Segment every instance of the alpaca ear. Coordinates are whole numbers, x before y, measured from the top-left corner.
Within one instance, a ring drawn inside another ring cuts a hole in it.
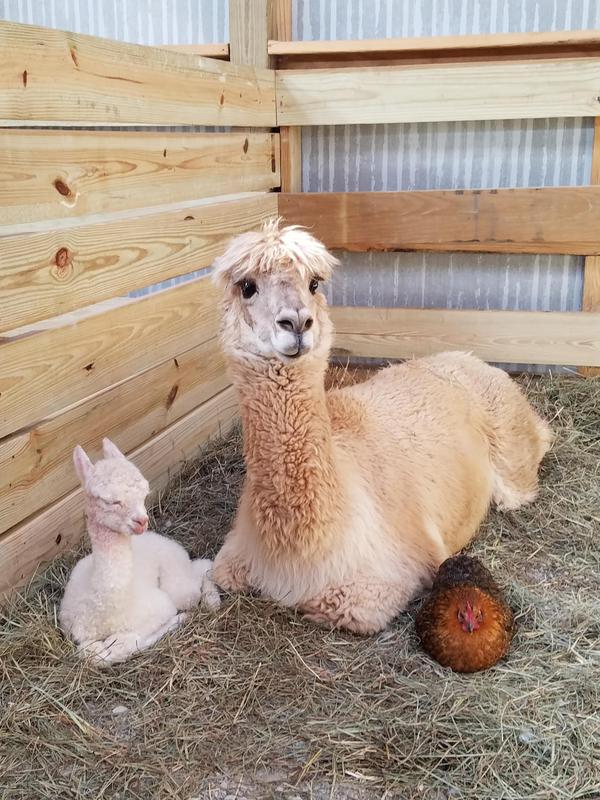
[[[105,458],[119,458],[126,459],[126,457],[111,440],[107,438],[103,438],[103,453]]]
[[[73,454],[73,461],[76,472],[82,485],[85,486],[88,477],[93,466],[91,461],[81,446],[77,445],[74,449]]]

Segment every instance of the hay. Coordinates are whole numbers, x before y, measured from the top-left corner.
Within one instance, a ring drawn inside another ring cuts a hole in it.
[[[560,435],[544,465],[541,497],[535,505],[515,513],[491,515],[473,549],[505,584],[518,615],[519,631],[508,660],[486,673],[470,676],[453,675],[429,660],[418,648],[413,629],[414,608],[400,617],[389,631],[370,639],[322,631],[258,598],[229,599],[215,618],[199,611],[185,628],[127,664],[105,671],[80,663],[55,627],[56,604],[73,557],[55,564],[9,605],[0,626],[0,797],[12,800],[87,798],[322,798],[529,799],[598,798],[600,781],[599,661],[600,381],[530,378],[525,382],[529,395]],[[196,555],[215,552],[235,508],[243,470],[238,431],[226,440],[215,443],[170,486],[153,512],[158,530],[176,536]]]

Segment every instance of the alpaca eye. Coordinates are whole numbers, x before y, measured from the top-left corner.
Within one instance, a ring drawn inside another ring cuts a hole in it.
[[[251,280],[243,280],[240,285],[243,298],[246,299],[250,299],[257,291],[257,287],[255,282]]]
[[[309,290],[313,296],[316,292],[319,286],[319,281],[315,278],[314,278],[310,281],[309,286]]]

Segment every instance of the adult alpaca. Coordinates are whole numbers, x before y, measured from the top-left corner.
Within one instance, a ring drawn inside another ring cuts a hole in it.
[[[309,233],[295,226],[281,228],[278,220],[271,220],[258,232],[248,232],[235,237],[215,266],[214,278],[223,291],[221,336],[241,405],[247,474],[235,522],[215,560],[213,575],[218,585],[229,591],[253,588],[286,605],[295,607],[317,622],[365,634],[381,630],[430,579],[441,562],[471,541],[491,502],[512,509],[535,499],[538,466],[551,441],[550,431],[506,374],[465,353],[447,353],[385,368],[365,383],[325,393],[324,380],[333,332],[324,296],[317,291],[319,281],[329,278],[336,259]]]

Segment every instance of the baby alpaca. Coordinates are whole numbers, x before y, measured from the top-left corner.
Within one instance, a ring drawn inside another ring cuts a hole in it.
[[[147,529],[148,522],[145,501],[150,486],[135,465],[128,460],[110,440],[103,439],[103,459],[93,464],[80,446],[76,447],[73,454],[75,468],[84,489],[87,526],[93,552],[76,564],[67,583],[59,614],[60,626],[79,646],[79,652],[101,663],[123,662],[137,651],[146,649],[183,622],[186,615],[178,612],[192,608],[202,599],[209,608],[216,609],[220,604],[219,592],[208,576],[212,561],[200,559],[192,562],[183,547],[176,542]]]

